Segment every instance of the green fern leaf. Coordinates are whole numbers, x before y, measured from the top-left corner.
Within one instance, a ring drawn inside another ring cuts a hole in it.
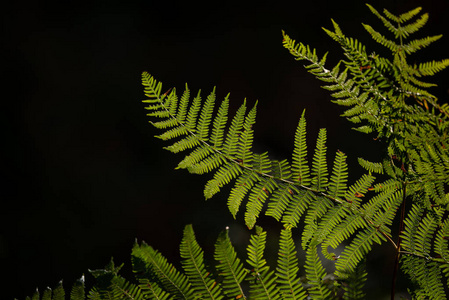
[[[203,174],[211,172],[213,170],[218,168],[222,166],[226,161],[225,157],[220,153],[213,153],[212,151],[212,155],[207,156],[202,160],[193,165],[191,165],[187,168],[190,173],[197,174]],[[210,149],[210,148],[206,146],[206,147]],[[220,171],[223,172],[223,170]]]
[[[305,290],[303,288],[298,275],[298,269],[299,271],[297,253],[295,249],[295,245],[292,238],[292,234],[291,230],[283,229],[280,236],[278,258],[276,271],[276,275],[278,279],[278,284],[280,293],[283,299],[305,299],[307,295]]]
[[[242,172],[241,168],[237,165],[231,162],[229,162],[221,167],[214,175],[212,179],[207,182],[204,191],[204,195],[206,199],[210,199],[214,195],[220,191],[220,188],[227,184],[241,174]],[[221,157],[218,154],[217,157]]]
[[[416,69],[419,75],[422,76],[430,76],[435,74],[443,70],[449,66],[449,59],[444,59],[440,61],[433,61],[422,63],[421,62],[418,66],[414,65],[414,69]]]
[[[187,117],[185,125],[190,132],[195,132],[196,125],[199,112],[200,112],[202,99],[201,98],[201,91],[198,91],[198,93],[196,97],[194,97],[187,114]]]
[[[185,149],[190,149],[195,147],[199,145],[201,142],[195,135],[190,135],[185,138],[180,140],[169,146],[163,148],[173,153],[177,153],[187,150]]]
[[[333,298],[331,292],[331,291],[324,281],[326,274],[325,270],[318,256],[317,249],[316,247],[308,247],[306,255],[306,261],[304,267],[306,271],[306,276],[310,287],[308,290],[313,299],[320,299],[325,300]]]
[[[254,186],[249,196],[247,207],[245,214],[245,223],[249,229],[253,228],[257,220],[265,202],[270,194],[272,193],[276,186],[276,184],[274,180],[270,178],[261,181]]]
[[[315,198],[315,194],[311,191],[307,190],[308,191],[300,190],[294,195],[293,200],[289,203],[287,208],[284,213],[282,219],[282,223],[288,228],[296,227],[299,222],[301,217],[306,210],[309,205]]]
[[[395,15],[391,13],[386,9],[384,9],[384,14],[391,20],[397,23],[403,23],[408,21],[418,14],[422,9],[421,7],[417,7],[417,8],[411,10],[398,16]]]
[[[235,155],[238,160],[244,165],[251,165],[253,159],[253,155],[251,151],[253,140],[253,131],[252,127],[255,123],[256,114],[256,110],[257,102],[254,107],[248,113],[243,124],[243,130],[240,134]]]
[[[358,158],[359,165],[369,172],[370,173],[383,174],[383,167],[382,163],[374,163],[366,160],[362,158]]]
[[[328,173],[326,157],[326,152],[327,148],[325,144],[327,138],[325,129],[320,129],[316,145],[315,151],[312,162],[312,168],[311,172],[312,178],[311,182],[313,187],[318,191],[325,191],[327,187],[328,183]]]
[[[85,298],[85,287],[84,276],[83,276],[74,283],[70,292],[70,299],[73,300],[84,300]]]
[[[397,44],[393,41],[386,38],[381,34],[377,31],[373,29],[370,25],[364,24],[362,24],[365,29],[371,36],[376,42],[382,45],[387,48],[394,53],[398,52],[401,48],[401,46]]]
[[[201,111],[199,120],[197,126],[196,132],[201,140],[206,141],[208,140],[209,130],[210,124],[212,120],[212,116],[214,108],[214,106],[216,98],[215,92],[215,88],[214,88],[210,95],[207,97],[205,103],[204,103]]]
[[[331,231],[324,240],[321,246],[323,254],[326,258],[335,260],[338,256],[336,254],[328,252],[328,247],[333,247],[331,248],[336,249],[343,241],[348,239],[359,229],[368,227],[367,223],[363,217],[357,214],[353,214],[348,216],[339,224],[335,227]],[[327,224],[324,225],[327,226]]]
[[[243,266],[234,248],[231,243],[228,233],[228,227],[225,231],[221,232],[215,245],[215,260],[218,262],[217,267],[223,280],[222,282],[223,290],[227,297],[237,299],[240,297],[246,299],[242,284],[243,280],[245,279],[248,272]]]
[[[223,144],[224,138],[224,130],[228,119],[229,101],[228,95],[222,102],[218,110],[217,116],[215,117],[212,130],[211,137],[211,146],[220,151]]]
[[[426,12],[425,14],[421,15],[419,19],[418,19],[414,22],[404,26],[399,27],[400,33],[402,33],[398,36],[401,36],[405,38],[414,33],[420,30],[427,22],[429,18],[429,16]]]
[[[302,245],[303,249],[307,248],[309,243],[313,238],[318,228],[317,224],[319,219],[324,215],[325,215],[328,210],[333,207],[333,203],[330,199],[321,196],[317,196],[311,204],[307,212],[305,219],[305,226],[302,235]]]
[[[443,36],[441,35],[437,35],[435,36],[425,37],[425,38],[413,40],[406,44],[402,47],[407,54],[411,54],[416,52],[419,50],[428,46],[432,43],[438,40]]]
[[[231,124],[226,137],[223,149],[223,153],[228,156],[232,157],[236,154],[239,141],[239,139],[245,118],[246,106],[246,102],[245,100],[241,106],[240,106],[231,122]]]
[[[416,288],[412,290],[412,296],[417,299],[447,299],[441,279],[441,272],[438,263],[421,257],[406,255],[401,260],[401,269],[410,277]]]
[[[307,158],[306,128],[306,120],[304,115],[306,111],[303,111],[295,134],[295,138],[293,154],[292,159],[292,174],[293,180],[297,181],[301,184],[307,186],[310,181],[310,173]]]
[[[65,292],[63,286],[62,281],[60,281],[57,286],[53,291],[52,294],[53,300],[65,300]],[[84,298],[82,299],[84,300]]]
[[[348,167],[346,161],[346,156],[343,152],[339,151],[336,154],[334,162],[332,174],[330,178],[329,188],[329,196],[334,199],[341,199],[345,195],[345,191],[347,187],[346,183],[348,178]]]
[[[243,200],[247,194],[252,188],[256,182],[260,180],[259,176],[255,173],[248,170],[245,170],[241,176],[237,179],[235,184],[231,191],[227,202],[229,210],[234,217],[235,218]]]
[[[294,195],[299,195],[299,190],[295,186],[289,185],[284,185],[280,184],[278,188],[274,192],[271,197],[266,213],[266,215],[273,217],[277,220],[281,220],[284,213],[286,209],[294,200]]]
[[[53,300],[51,299],[52,297],[52,291],[48,286],[44,291],[44,292],[41,298],[43,300]]]
[[[354,272],[350,274],[343,284],[343,288],[344,292],[343,297],[344,300],[350,300],[365,299],[366,295],[363,290],[365,283],[367,279],[367,273],[365,267],[366,260],[363,260],[357,267]]]
[[[182,261],[182,265],[186,275],[187,275],[192,286],[196,298],[219,299],[224,298],[221,294],[221,286],[213,279],[209,276],[210,274],[206,269],[204,264],[203,251],[197,242],[192,225],[187,225],[184,230],[183,238],[180,246],[180,250]]]
[[[146,243],[142,242],[141,245],[135,244],[132,251],[133,263],[133,269],[136,274],[141,274],[142,278],[146,278],[150,280],[154,278],[160,283],[162,288],[177,299],[194,299],[193,293],[193,289],[186,276],[178,271],[173,265],[169,263],[165,257]]]
[[[346,205],[337,205],[331,208],[330,208],[328,212],[322,217],[318,225],[316,230],[313,234],[313,237],[310,243],[312,247],[320,244],[327,239],[327,238],[349,213],[349,210]],[[327,246],[322,248],[323,255],[327,258],[332,260],[335,259],[335,255],[327,253]]]
[[[381,240],[386,240],[379,232],[376,228],[368,228],[356,234],[355,238],[351,242],[343,251],[337,261],[335,265],[336,269],[335,275],[341,278],[346,278],[355,270],[357,266],[364,258],[369,251],[371,251],[374,242],[381,244]]]
[[[266,242],[266,233],[261,227],[257,226],[255,228],[256,233],[252,235],[251,234],[250,243],[247,248],[248,257],[247,262],[252,268],[250,275],[250,299],[280,299],[279,291],[276,282],[277,277],[267,264],[267,263],[263,256]]]
[[[163,300],[172,299],[172,297],[155,283],[152,282],[147,279],[140,279],[139,282],[139,286],[145,298],[146,299]]]
[[[206,145],[201,145],[203,146],[200,146],[195,149],[181,161],[178,164],[177,169],[181,168],[184,169],[189,169],[193,171],[192,173],[195,173],[195,167],[193,166],[198,166],[199,163],[211,154],[213,153],[213,149],[212,149]]]

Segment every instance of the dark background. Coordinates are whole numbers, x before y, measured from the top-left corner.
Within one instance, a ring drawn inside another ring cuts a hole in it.
[[[182,91],[186,81],[193,93],[202,88],[204,98],[216,86],[219,99],[231,92],[232,112],[245,97],[250,105],[259,100],[255,142],[256,150],[269,151],[274,157],[289,158],[292,148],[294,131],[302,110],[306,109],[309,141],[312,147],[319,127],[327,127],[329,135],[328,147],[330,154],[338,149],[350,155],[350,164],[354,164],[357,152],[369,159],[375,159],[380,148],[371,138],[349,131],[350,125],[339,119],[340,108],[330,103],[328,94],[282,46],[281,30],[285,30],[291,37],[317,48],[319,54],[330,51],[329,62],[334,63],[341,58],[338,47],[320,28],[331,27],[330,17],[335,19],[348,36],[355,36],[368,45],[373,45],[360,23],[367,23],[379,29],[383,26],[360,1],[311,1],[301,7],[297,1],[221,2],[193,3],[186,1],[93,1],[85,5],[76,1],[40,2],[12,2],[3,11],[4,88],[2,105],[3,155],[2,206],[0,220],[0,256],[4,299],[23,298],[39,288],[54,287],[62,278],[67,288],[84,273],[89,286],[93,280],[86,270],[101,268],[113,257],[117,263],[125,263],[124,273],[129,274],[130,252],[135,239],[144,240],[163,252],[173,262],[178,262],[178,247],[185,224],[192,223],[207,256],[211,258],[216,237],[224,227],[230,225],[236,243],[244,245],[247,239],[242,212],[234,222],[226,207],[226,191],[205,203],[201,190],[209,176],[196,176],[174,169],[181,158],[162,149],[166,144],[152,137],[159,132],[150,126],[141,102],[144,98],[140,81],[141,72],[146,70],[164,83],[163,91],[173,86]],[[373,5],[380,10],[385,7],[395,14],[420,6],[431,15],[424,34],[448,33],[449,4],[444,0],[428,1],[376,1]],[[422,52],[432,59],[448,58],[448,36]],[[433,80],[440,85],[432,91],[444,102],[448,102],[449,77],[447,69]],[[392,261],[376,258],[383,263],[388,283]],[[266,229],[278,232],[274,222],[263,219]]]

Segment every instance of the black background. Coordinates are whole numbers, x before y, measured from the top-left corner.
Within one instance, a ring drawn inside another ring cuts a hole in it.
[[[380,146],[370,138],[349,130],[350,125],[338,117],[342,109],[330,103],[328,94],[282,46],[281,30],[285,30],[291,37],[317,48],[319,54],[330,51],[329,62],[334,63],[341,58],[338,47],[320,28],[331,27],[330,17],[336,20],[348,36],[356,36],[369,46],[373,45],[360,23],[364,22],[380,29],[381,24],[361,1],[313,1],[305,5],[283,1],[193,3],[186,1],[95,1],[85,4],[74,1],[42,2],[17,2],[3,8],[4,91],[2,96],[3,166],[0,251],[3,299],[22,298],[39,288],[54,287],[62,278],[67,288],[84,273],[89,286],[93,280],[86,270],[101,268],[113,257],[117,263],[125,263],[125,274],[129,272],[129,255],[135,239],[144,240],[161,251],[175,263],[178,259],[178,247],[185,224],[192,223],[200,242],[211,258],[216,235],[229,224],[237,242],[244,244],[247,234],[242,225],[243,213],[234,221],[226,207],[226,191],[205,203],[201,190],[209,176],[196,176],[174,169],[181,158],[162,149],[167,144],[152,137],[159,132],[150,126],[141,102],[144,98],[140,81],[141,72],[146,70],[164,83],[163,91],[173,86],[182,91],[186,82],[194,94],[200,88],[204,98],[216,86],[219,99],[231,92],[232,111],[246,98],[250,106],[259,100],[255,139],[256,151],[269,151],[274,157],[289,158],[292,148],[294,131],[302,110],[306,109],[309,141],[312,147],[319,127],[327,127],[329,153],[339,149],[350,156],[349,164],[354,164],[357,152],[369,159],[376,159]],[[428,1],[376,1],[373,5],[380,10],[385,7],[395,14],[420,6],[431,15],[424,34],[448,33],[449,4],[444,0]],[[433,59],[448,58],[448,36],[422,52]],[[448,102],[449,77],[447,70],[434,79],[440,86],[432,90],[443,102]],[[392,263],[381,256],[381,260],[388,282]],[[267,229],[278,232],[273,221],[262,219]]]

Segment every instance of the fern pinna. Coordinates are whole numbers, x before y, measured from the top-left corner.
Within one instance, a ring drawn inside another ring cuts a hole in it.
[[[348,170],[345,153],[337,151],[332,167],[327,165],[326,129],[320,130],[311,162],[307,157],[305,113],[301,116],[295,135],[291,161],[271,159],[267,153],[252,153],[253,131],[256,115],[256,105],[248,109],[245,101],[228,124],[229,96],[223,100],[214,115],[215,90],[202,102],[200,93],[191,101],[187,85],[179,100],[175,89],[162,94],[162,85],[145,71],[142,76],[150,116],[163,119],[151,124],[165,131],[158,138],[177,141],[165,148],[173,152],[191,151],[177,166],[195,173],[213,172],[213,178],[206,184],[204,195],[208,200],[225,185],[235,180],[228,199],[228,207],[234,218],[243,207],[246,226],[253,228],[262,212],[282,222],[287,229],[297,227],[302,217],[304,221],[301,244],[307,255],[309,268],[319,268],[313,253],[318,246],[325,257],[335,261],[335,275],[338,280],[343,280],[354,274],[374,245],[387,242],[394,247],[403,270],[418,287],[410,293],[438,299],[444,293],[442,277],[447,275],[448,268],[446,234],[449,174],[448,137],[448,104],[438,105],[436,97],[427,90],[434,85],[423,81],[422,77],[433,75],[449,66],[449,59],[412,65],[407,62],[409,56],[441,38],[441,35],[409,40],[428,21],[428,15],[424,14],[413,20],[420,12],[419,8],[397,16],[384,9],[383,14],[368,4],[369,9],[393,35],[394,39],[389,39],[369,25],[362,24],[374,40],[392,53],[390,58],[367,52],[363,44],[354,38],[346,37],[337,23],[332,20],[333,30],[324,29],[327,34],[341,46],[345,59],[331,69],[325,68],[326,56],[319,57],[317,51],[301,43],[297,43],[283,32],[284,45],[296,59],[304,61],[309,72],[327,84],[323,87],[331,92],[332,101],[347,108],[343,116],[357,125],[356,130],[372,135],[385,145],[384,159],[373,163],[359,157],[360,164],[368,173],[352,184],[348,182]],[[395,238],[391,232],[394,218],[398,219],[401,234]],[[435,280],[425,284],[418,276],[430,272]],[[329,253],[329,246],[334,249],[344,245],[344,249],[338,253]],[[377,174],[382,174],[383,181],[376,180]],[[415,241],[427,247],[415,247]]]

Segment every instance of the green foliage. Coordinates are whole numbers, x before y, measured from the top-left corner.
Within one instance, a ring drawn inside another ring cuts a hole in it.
[[[284,224],[285,229],[297,227],[304,221],[301,244],[307,258],[305,267],[311,295],[318,298],[330,298],[334,290],[323,282],[325,274],[317,254],[319,248],[326,259],[335,260],[335,277],[342,282],[350,278],[361,287],[367,275],[360,267],[375,245],[390,244],[401,259],[401,267],[421,289],[431,290],[440,297],[441,270],[434,274],[434,284],[425,288],[412,269],[422,265],[423,273],[442,269],[446,275],[449,261],[435,256],[435,248],[440,248],[438,256],[447,257],[441,225],[445,224],[448,201],[447,189],[449,181],[448,130],[448,105],[439,105],[436,98],[428,89],[435,85],[422,81],[422,77],[431,76],[449,66],[449,59],[413,64],[408,63],[409,56],[440,39],[440,35],[409,40],[427,23],[428,14],[419,15],[420,8],[396,16],[386,10],[381,13],[368,4],[368,8],[394,37],[390,38],[368,24],[362,25],[377,43],[391,53],[391,57],[383,57],[373,52],[369,53],[361,42],[344,34],[338,23],[332,20],[333,29],[323,30],[342,47],[344,59],[331,69],[326,68],[326,54],[320,57],[315,49],[301,43],[297,43],[283,32],[284,45],[296,59],[304,61],[306,69],[325,84],[323,88],[329,90],[334,103],[345,107],[343,117],[356,125],[356,130],[371,135],[385,146],[382,161],[374,162],[358,157],[359,165],[368,172],[353,183],[348,182],[349,172],[344,153],[337,151],[331,169],[326,144],[326,129],[319,130],[312,158],[308,160],[305,111],[301,116],[295,135],[291,162],[274,160],[266,153],[252,153],[253,127],[255,121],[256,105],[247,113],[245,101],[236,113],[230,124],[226,124],[227,110],[221,107],[213,119],[212,131],[218,132],[214,139],[224,141],[225,147],[217,147],[200,134],[201,122],[195,127],[188,127],[176,108],[170,109],[166,102],[171,104],[176,97],[173,93],[161,95],[159,84],[149,73],[143,73],[142,81],[147,90],[148,102],[159,104],[148,107],[150,114],[160,116],[175,132],[183,132],[167,150],[175,152],[192,148],[191,152],[179,167],[200,173],[213,172],[213,178],[205,186],[206,199],[219,192],[222,186],[234,182],[227,204],[234,217],[244,208],[245,224],[252,229],[263,212]],[[399,219],[401,234],[396,243],[392,228],[395,218]],[[438,267],[415,261],[433,258]],[[254,243],[251,249],[255,260],[261,253]],[[329,251],[329,247],[342,249],[338,255]],[[201,109],[209,111],[211,106],[206,100]],[[407,203],[413,203],[409,210]],[[228,97],[224,101],[227,107]]]
[[[355,130],[368,134],[384,146],[381,161],[372,162],[360,157],[357,161],[367,173],[350,183],[346,154],[337,151],[329,156],[326,145],[327,133],[323,128],[319,132],[314,149],[308,150],[305,111],[301,116],[295,133],[291,160],[273,160],[268,153],[254,153],[252,149],[258,103],[249,108],[245,100],[233,115],[229,116],[229,95],[216,107],[215,87],[204,101],[199,91],[193,99],[187,85],[179,97],[175,88],[162,93],[162,84],[146,71],[141,75],[151,124],[162,131],[158,138],[172,142],[165,149],[175,153],[189,151],[176,167],[196,174],[213,173],[204,190],[205,199],[210,199],[227,184],[233,184],[226,204],[235,219],[242,210],[246,226],[253,231],[247,250],[247,259],[240,258],[232,245],[227,229],[220,234],[215,245],[215,266],[207,264],[191,225],[186,226],[180,248],[183,270],[179,270],[159,252],[144,242],[135,245],[132,251],[132,263],[137,283],[130,283],[118,275],[118,269],[112,264],[105,269],[92,272],[99,283],[88,295],[92,299],[314,299],[363,299],[366,295],[364,285],[368,277],[365,266],[369,261],[369,255],[378,246],[392,247],[397,263],[392,273],[395,282],[399,267],[410,280],[409,293],[415,299],[445,299],[449,281],[449,221],[448,216],[449,194],[449,104],[438,104],[438,99],[429,91],[434,84],[422,81],[422,77],[434,75],[449,66],[449,59],[410,64],[409,56],[439,40],[441,35],[410,40],[428,21],[428,14],[419,15],[421,7],[397,16],[386,10],[381,13],[368,4],[369,10],[378,18],[392,37],[388,37],[368,24],[362,24],[369,34],[391,56],[385,57],[367,50],[361,42],[345,35],[339,25],[332,19],[333,30],[323,29],[342,49],[344,58],[332,68],[326,68],[326,54],[320,57],[310,46],[295,42],[283,31],[283,46],[314,76],[325,83],[323,88],[330,91],[333,102],[346,108],[342,116],[356,125]],[[266,232],[256,224],[263,213],[282,223],[276,268],[270,267],[265,256]],[[85,296],[74,287],[73,299],[81,299]],[[306,258],[303,267],[298,263],[298,252]],[[331,263],[331,273],[324,266]],[[390,290],[394,298],[395,284]],[[51,300],[50,291],[44,297]],[[296,237],[296,229],[303,231]]]

